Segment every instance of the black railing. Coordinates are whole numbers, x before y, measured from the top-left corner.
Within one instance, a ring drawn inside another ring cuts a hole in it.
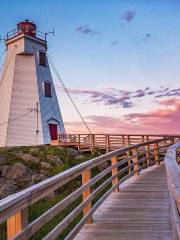
[[[33,37],[38,38],[42,40],[46,41],[46,33],[44,33],[40,31],[38,31],[36,30],[35,34],[32,34],[28,32],[22,31],[16,28],[17,29],[14,29],[8,32],[5,39],[6,41],[11,39],[22,34],[23,34]]]

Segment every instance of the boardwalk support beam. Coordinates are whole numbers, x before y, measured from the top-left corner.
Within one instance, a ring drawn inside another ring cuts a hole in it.
[[[7,220],[7,238],[8,240],[12,240],[14,237],[15,236],[25,228],[28,224],[28,209],[26,208],[12,216]]]
[[[158,143],[155,143],[154,146],[154,154],[155,164],[158,165],[160,164],[159,153]]]
[[[132,150],[132,154],[134,157],[133,156],[132,160],[134,164],[134,175],[139,175],[139,171],[138,160],[138,149],[137,148],[133,148]]]
[[[91,170],[85,170],[82,174],[82,185],[83,185],[90,181],[91,179]],[[91,192],[91,189],[89,188],[85,190],[82,195],[83,195],[83,201],[90,196]],[[83,216],[85,216],[90,210],[92,206],[91,202],[90,204],[89,202],[83,210]],[[88,224],[92,223],[92,218],[90,218],[87,222]]]
[[[118,162],[118,158],[119,157],[115,156],[111,158],[111,164],[114,165]],[[118,172],[118,168],[116,167],[112,169],[112,176],[116,175]],[[117,184],[119,180],[118,181],[118,177],[112,180],[112,184],[113,186]],[[114,192],[119,192],[119,187],[115,189]]]

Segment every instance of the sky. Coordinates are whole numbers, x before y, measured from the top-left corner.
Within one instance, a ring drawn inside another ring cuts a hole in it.
[[[29,1],[15,0],[8,1],[0,0],[1,13],[0,34],[2,38],[15,27],[17,22],[28,19],[36,23],[40,31],[45,32],[55,30],[55,35],[48,34],[48,51],[63,81],[92,132],[107,133],[180,133],[180,33],[180,0],[153,0],[149,1],[141,0],[59,0],[33,0]],[[87,131],[56,76],[52,72],[65,125],[67,132],[86,133]],[[4,44],[3,39],[0,44],[0,57],[4,50]]]

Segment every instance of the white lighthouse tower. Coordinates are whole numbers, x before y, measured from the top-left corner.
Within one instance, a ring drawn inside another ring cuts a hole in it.
[[[7,49],[5,61],[0,80],[0,147],[5,146],[21,146],[41,144],[47,144],[57,139],[58,133],[65,133],[64,126],[54,85],[50,70],[46,53],[47,47],[46,37],[43,34],[39,35],[35,24],[27,20],[17,24],[17,29],[7,34],[5,42]]]

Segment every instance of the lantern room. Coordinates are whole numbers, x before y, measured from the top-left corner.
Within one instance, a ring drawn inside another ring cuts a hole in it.
[[[36,35],[36,25],[28,20],[24,20],[26,21],[23,21],[17,24],[17,29],[18,33],[22,33],[35,37]]]

